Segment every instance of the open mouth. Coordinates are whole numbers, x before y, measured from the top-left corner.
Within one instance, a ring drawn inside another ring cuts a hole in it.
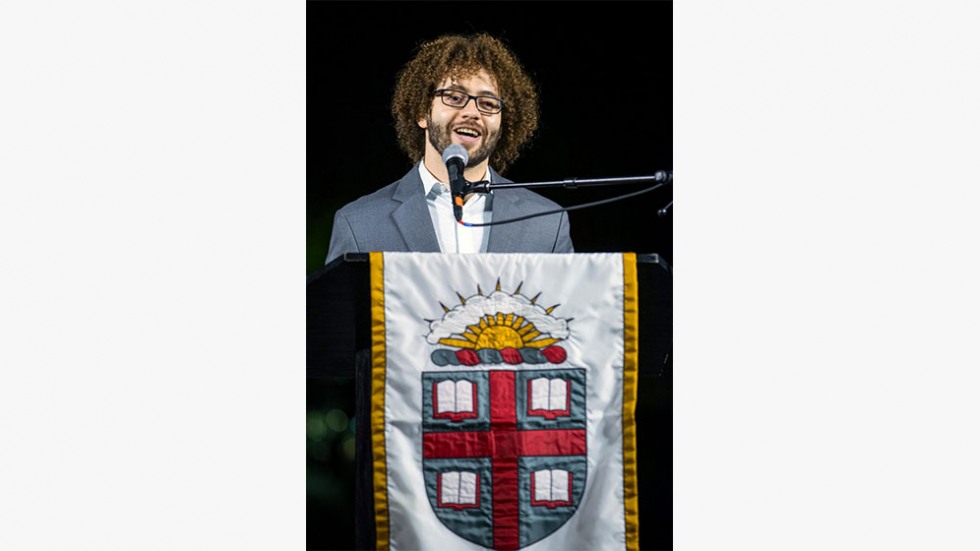
[[[482,135],[480,131],[474,128],[466,127],[458,127],[454,129],[454,133],[459,136],[465,139],[478,139]]]

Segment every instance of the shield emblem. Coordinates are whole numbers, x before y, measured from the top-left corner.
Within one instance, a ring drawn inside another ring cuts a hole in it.
[[[423,406],[423,470],[428,499],[438,519],[460,537],[484,547],[505,550],[520,549],[543,539],[563,525],[573,514],[581,501],[588,473],[586,437],[586,371],[579,368],[497,370],[426,372],[422,374]]]

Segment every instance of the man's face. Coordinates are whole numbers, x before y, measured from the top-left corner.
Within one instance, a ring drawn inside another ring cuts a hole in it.
[[[427,130],[428,140],[426,148],[434,148],[439,156],[450,145],[454,143],[461,145],[467,149],[469,156],[467,167],[474,167],[488,159],[500,137],[501,113],[488,115],[477,110],[476,101],[470,100],[461,108],[452,107],[444,104],[439,96],[433,98],[429,113],[425,118],[418,121],[419,126]],[[499,99],[499,94],[487,72],[482,69],[475,74],[466,78],[455,80],[446,77],[438,88],[443,89],[457,90],[473,96],[492,96]]]

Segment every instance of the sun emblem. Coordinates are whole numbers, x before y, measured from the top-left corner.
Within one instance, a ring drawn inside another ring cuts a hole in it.
[[[520,293],[523,282],[511,293],[503,292],[498,278],[494,292],[486,296],[477,284],[477,294],[467,297],[457,292],[460,304],[451,309],[440,303],[444,311],[443,318],[436,320],[428,320],[430,331],[426,338],[430,344],[453,347],[458,350],[438,349],[431,354],[435,365],[469,365],[506,363],[511,364],[523,363],[538,364],[546,362],[559,363],[567,359],[565,350],[555,344],[569,337],[568,322],[573,320],[558,318],[551,314],[560,304],[546,308],[536,304],[541,292],[530,298]]]

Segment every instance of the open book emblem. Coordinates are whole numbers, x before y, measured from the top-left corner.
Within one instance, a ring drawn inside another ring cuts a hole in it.
[[[561,469],[543,469],[531,472],[531,505],[553,508],[565,505],[572,505],[571,492],[574,478],[571,472]]]
[[[570,412],[570,381],[561,377],[553,378],[540,377],[528,381],[528,416],[542,416],[550,420],[560,416],[567,416]]]
[[[439,419],[447,418],[453,421],[458,421],[462,419],[477,418],[476,409],[478,405],[477,388],[475,383],[465,380],[444,380],[433,384],[433,417]]]
[[[425,484],[430,505],[441,522],[460,537],[484,547],[496,549],[520,549],[545,538],[564,524],[573,514],[581,501],[588,473],[587,455],[586,369],[569,368],[457,371],[428,371],[421,374],[423,415],[422,462]]]

